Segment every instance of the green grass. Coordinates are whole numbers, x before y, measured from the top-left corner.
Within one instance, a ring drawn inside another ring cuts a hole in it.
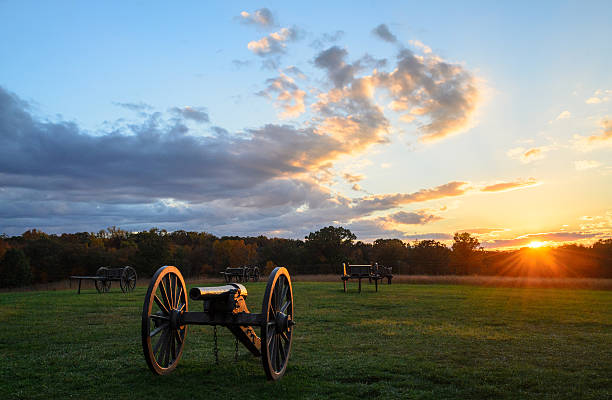
[[[220,365],[215,365],[212,348],[212,327],[191,326],[188,331],[184,354],[177,369],[171,375],[159,377],[150,373],[143,359],[140,341],[140,315],[146,287],[140,287],[133,293],[125,295],[114,285],[110,293],[101,296],[89,289],[78,296],[75,291],[0,293],[0,398],[155,398],[172,399],[195,398],[400,398],[430,399],[453,398],[530,399],[597,399],[612,398],[612,292],[558,289],[523,289],[441,285],[382,285],[378,293],[366,283],[363,293],[341,292],[341,283],[298,282],[294,284],[295,316],[297,323],[287,374],[277,383],[267,382],[260,360],[241,347],[238,363],[233,360],[233,338],[227,329],[220,329]],[[248,283],[249,295],[247,303],[252,312],[259,312],[265,283]],[[192,311],[201,304],[190,302]]]

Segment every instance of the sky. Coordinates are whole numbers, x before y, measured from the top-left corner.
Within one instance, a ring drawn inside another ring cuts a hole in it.
[[[405,241],[433,239],[451,243],[455,231],[476,234],[484,248],[509,249],[537,242],[588,244],[612,235],[612,2],[384,2],[265,2],[41,2],[0,0],[0,234],[17,235],[34,228],[49,233],[94,232],[114,226],[131,231],[151,229],[206,231],[211,234],[300,238],[327,225],[348,227],[362,241],[396,237]]]

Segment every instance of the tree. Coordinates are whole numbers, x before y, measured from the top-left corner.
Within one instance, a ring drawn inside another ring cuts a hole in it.
[[[448,273],[448,267],[450,251],[446,245],[438,241],[432,240],[424,240],[420,241],[415,241],[413,245],[409,248],[410,274],[428,274],[439,275]]]
[[[0,263],[0,287],[17,287],[27,285],[31,283],[32,277],[31,267],[27,258],[21,249],[11,248],[6,251]]]
[[[457,233],[454,234],[454,242],[452,246],[452,252],[450,262],[451,267],[455,274],[459,274],[480,273],[482,268],[482,258],[480,255],[480,244],[477,238],[467,232]]]
[[[402,241],[398,239],[378,239],[374,241],[372,252],[374,259],[370,261],[378,262],[381,265],[395,267],[399,266],[400,262],[404,260],[407,256],[406,247]]]
[[[321,263],[338,263],[343,261],[348,255],[353,242],[357,238],[351,231],[342,227],[338,227],[328,226],[306,236],[306,247],[310,250],[312,257]]]

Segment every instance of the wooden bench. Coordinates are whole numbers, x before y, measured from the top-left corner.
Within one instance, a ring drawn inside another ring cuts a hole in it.
[[[136,285],[137,275],[135,269],[129,266],[119,268],[101,267],[96,271],[96,276],[69,276],[70,281],[75,280],[79,281],[77,294],[80,294],[82,280],[94,280],[95,287],[99,293],[104,293],[109,292],[112,280],[120,282],[121,290],[125,293],[133,291]]]
[[[373,270],[372,265],[365,265],[349,264],[343,263],[343,274],[341,278],[343,282],[344,292],[347,292],[347,281],[350,279],[358,279],[358,289],[361,293],[361,280],[365,278],[370,281],[374,280],[376,288],[376,291],[378,291],[378,281],[383,278]]]

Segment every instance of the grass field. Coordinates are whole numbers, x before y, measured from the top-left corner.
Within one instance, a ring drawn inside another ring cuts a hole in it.
[[[378,293],[366,283],[361,294],[356,293],[354,284],[348,294],[342,293],[340,281],[334,283],[294,282],[295,316],[297,323],[288,371],[283,379],[275,383],[267,382],[260,361],[241,347],[238,362],[234,362],[234,342],[228,330],[220,330],[220,365],[214,365],[212,327],[189,327],[184,353],[177,370],[167,376],[153,376],[146,367],[140,346],[140,315],[146,287],[138,287],[134,293],[123,295],[115,284],[110,293],[101,296],[89,288],[77,296],[76,290],[0,293],[0,398],[152,398],[175,399],[200,398],[409,398],[426,399],[459,398],[523,399],[534,398],[601,399],[612,398],[612,291],[523,288],[498,288],[457,285],[382,285]],[[266,282],[248,283],[249,295],[247,303],[252,312],[259,312]],[[192,311],[200,304],[190,302]]]

